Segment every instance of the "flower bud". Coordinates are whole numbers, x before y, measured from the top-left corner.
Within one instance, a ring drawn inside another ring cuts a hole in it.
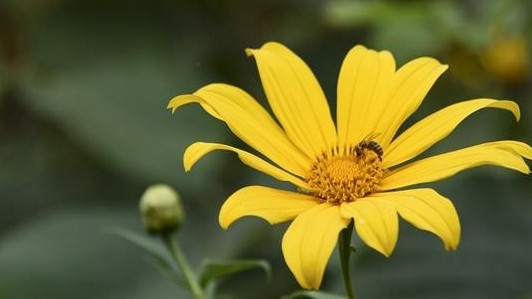
[[[179,228],[185,217],[180,198],[176,191],[168,185],[159,184],[148,187],[141,198],[139,207],[142,215],[142,219],[146,230],[152,234],[162,234],[169,233]]]

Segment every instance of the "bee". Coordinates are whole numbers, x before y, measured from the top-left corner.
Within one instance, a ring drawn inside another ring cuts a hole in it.
[[[381,160],[384,153],[384,152],[380,144],[373,140],[374,138],[378,136],[378,134],[374,133],[372,133],[367,136],[360,141],[356,146],[354,150],[357,156],[357,157],[361,156],[363,149],[369,149],[376,153]]]

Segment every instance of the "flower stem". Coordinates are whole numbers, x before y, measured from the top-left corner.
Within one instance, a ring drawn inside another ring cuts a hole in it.
[[[191,292],[195,299],[205,299],[205,296],[196,278],[196,277],[186,259],[177,241],[172,235],[171,233],[166,233],[161,236],[164,244],[170,253],[171,256],[174,260],[182,272],[185,278],[187,284]]]
[[[350,274],[349,267],[349,261],[352,249],[350,244],[351,240],[351,236],[353,231],[353,221],[351,221],[349,225],[339,233],[339,249],[341,264],[342,273],[346,294],[349,299],[356,299],[352,287]]]

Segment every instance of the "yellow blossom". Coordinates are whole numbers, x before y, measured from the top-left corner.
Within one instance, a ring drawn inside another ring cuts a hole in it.
[[[184,166],[187,171],[204,155],[214,150],[233,151],[247,165],[280,180],[292,183],[299,191],[283,190],[261,186],[248,186],[237,191],[224,202],[219,215],[219,223],[225,229],[236,220],[244,216],[258,216],[272,224],[293,220],[282,239],[282,250],[286,263],[301,286],[308,289],[318,289],[332,251],[336,244],[339,232],[353,220],[357,234],[366,244],[388,257],[393,252],[398,236],[398,215],[418,228],[438,235],[447,250],[455,250],[459,244],[461,230],[457,213],[451,201],[430,188],[403,189],[409,186],[444,179],[466,169],[487,164],[510,168],[526,174],[530,172],[523,158],[532,159],[532,147],[518,141],[499,141],[486,143],[410,162],[414,158],[451,133],[459,123],[472,113],[483,108],[497,108],[510,111],[519,120],[519,108],[514,102],[482,98],[461,102],[442,109],[416,123],[400,134],[396,134],[403,122],[417,109],[435,81],[448,68],[432,58],[424,57],[413,60],[396,70],[395,60],[389,51],[374,51],[359,45],[351,49],[343,61],[338,80],[336,126],[333,121],[324,93],[309,67],[296,55],[282,44],[269,41],[259,49],[248,49],[247,54],[255,57],[264,90],[276,120],[246,92],[234,86],[216,83],[200,88],[196,93],[174,97],[167,106],[174,112],[183,105],[194,102],[199,103],[208,113],[226,123],[232,132],[264,157],[223,144],[198,142],[189,146],[184,153]]]
[[[481,57],[481,61],[487,70],[497,77],[509,83],[521,83],[526,76],[527,64],[529,59],[525,37],[517,34],[511,35],[502,35],[502,34],[492,39],[485,53]]]

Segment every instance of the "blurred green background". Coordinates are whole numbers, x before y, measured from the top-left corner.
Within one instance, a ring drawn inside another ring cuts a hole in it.
[[[532,1],[249,1],[21,0],[0,0],[0,298],[20,299],[25,298],[189,298],[187,293],[166,280],[151,266],[142,250],[105,231],[118,226],[140,232],[142,228],[137,210],[139,196],[150,183],[167,183],[177,188],[183,197],[188,219],[179,236],[195,267],[203,257],[228,258],[264,258],[272,262],[274,279],[268,283],[260,271],[235,276],[223,283],[221,298],[278,298],[298,288],[283,261],[279,244],[286,225],[270,226],[259,219],[245,218],[224,232],[217,224],[217,214],[223,200],[238,188],[251,184],[279,185],[275,181],[242,165],[233,154],[219,153],[204,157],[189,175],[182,168],[182,152],[193,141],[212,141],[242,145],[225,127],[196,106],[184,107],[173,117],[165,108],[169,99],[215,81],[239,85],[265,103],[254,61],[244,55],[244,47],[257,47],[269,40],[283,41],[311,65],[334,107],[336,80],[341,61],[351,46],[360,43],[373,48],[392,50],[399,65],[422,55],[434,56],[451,68],[440,78],[411,122],[452,103],[476,97],[491,97],[518,101],[523,115],[518,124],[508,112],[485,110],[472,115],[450,137],[430,150],[431,154],[501,138],[532,142],[532,88],[530,63],[532,34]],[[441,193],[451,198],[459,211],[463,228],[462,242],[458,252],[446,253],[437,237],[415,229],[402,220],[398,246],[390,260],[360,244],[353,263],[355,287],[360,298],[532,298],[532,190],[531,177],[498,168],[482,167],[432,185]],[[343,294],[337,257],[332,257],[322,289]]]

